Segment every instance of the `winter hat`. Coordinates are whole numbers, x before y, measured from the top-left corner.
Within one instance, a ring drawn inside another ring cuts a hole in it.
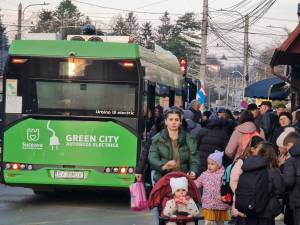
[[[188,191],[188,181],[186,177],[181,177],[177,178],[171,178],[170,181],[170,185],[172,190],[172,194],[174,194],[178,189],[182,189],[186,190],[187,193]]]
[[[204,111],[203,114],[204,117],[205,115],[208,119],[212,114],[212,112],[210,111]]]
[[[184,115],[184,119],[191,119],[191,121],[194,117],[194,113],[190,110],[183,110]]]
[[[291,127],[286,127],[284,130],[279,136],[276,141],[276,143],[278,147],[282,147],[284,146],[283,143],[284,139],[286,138],[289,133],[294,132],[295,132],[295,128]]]
[[[208,158],[209,159],[210,159],[216,162],[219,167],[223,166],[222,165],[222,161],[224,152],[221,152],[217,150],[215,150],[215,152],[209,155]]]

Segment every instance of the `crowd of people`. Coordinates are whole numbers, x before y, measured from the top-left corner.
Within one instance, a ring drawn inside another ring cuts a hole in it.
[[[274,111],[271,102],[265,101],[258,106],[254,104],[249,104],[246,110],[232,112],[228,109],[222,108],[201,113],[199,101],[195,100],[190,103],[190,108],[186,110],[176,107],[172,107],[165,110],[160,106],[156,106],[154,112],[148,112],[145,117],[145,130],[144,135],[145,141],[140,154],[136,170],[136,177],[140,179],[144,174],[153,186],[162,177],[170,172],[178,171],[183,172],[194,181],[202,195],[202,213],[206,225],[215,223],[223,225],[225,220],[235,224],[258,225],[270,225],[275,224],[275,220],[284,218],[284,223],[288,225],[300,225],[300,110],[293,112],[289,112],[284,104],[278,104]],[[175,201],[170,201],[168,207],[172,202],[173,209],[176,204],[187,204],[187,200],[179,201],[178,196],[186,196],[187,189],[184,183],[180,184],[179,179],[176,184],[179,189],[172,187]],[[223,178],[229,170],[228,185],[233,199],[229,205],[221,191],[224,185]],[[166,209],[162,211],[169,215],[170,210]]]

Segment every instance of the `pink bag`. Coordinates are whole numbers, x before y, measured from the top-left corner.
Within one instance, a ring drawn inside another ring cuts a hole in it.
[[[148,208],[148,205],[146,196],[144,187],[142,182],[141,181],[137,181],[136,183],[131,184],[129,190],[130,188],[131,204],[131,209],[135,211],[139,211],[144,210]]]

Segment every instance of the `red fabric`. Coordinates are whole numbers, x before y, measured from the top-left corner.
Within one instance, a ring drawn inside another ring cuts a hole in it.
[[[165,205],[168,200],[172,198],[172,192],[169,182],[170,184],[170,178],[175,177],[175,178],[182,177],[186,177],[188,180],[188,193],[191,198],[197,203],[200,204],[200,194],[193,180],[186,175],[185,173],[179,172],[171,172],[160,178],[153,188],[149,196],[148,205],[150,209],[157,207],[164,208]]]

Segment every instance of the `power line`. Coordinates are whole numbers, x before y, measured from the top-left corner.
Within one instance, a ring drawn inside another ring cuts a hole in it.
[[[141,6],[134,9],[135,10],[147,7],[159,4],[165,2],[170,1],[168,0],[160,0],[162,1],[158,1],[154,2]]]
[[[139,14],[146,14],[159,15],[163,15],[164,13],[165,12],[156,13],[158,12],[153,12],[139,11],[124,9],[110,7],[98,5],[99,4],[90,3],[77,0],[73,0],[71,1],[87,5],[96,7],[106,9],[118,11],[127,12],[133,12]],[[184,14],[174,13],[169,13],[169,15],[174,15],[181,16]]]

